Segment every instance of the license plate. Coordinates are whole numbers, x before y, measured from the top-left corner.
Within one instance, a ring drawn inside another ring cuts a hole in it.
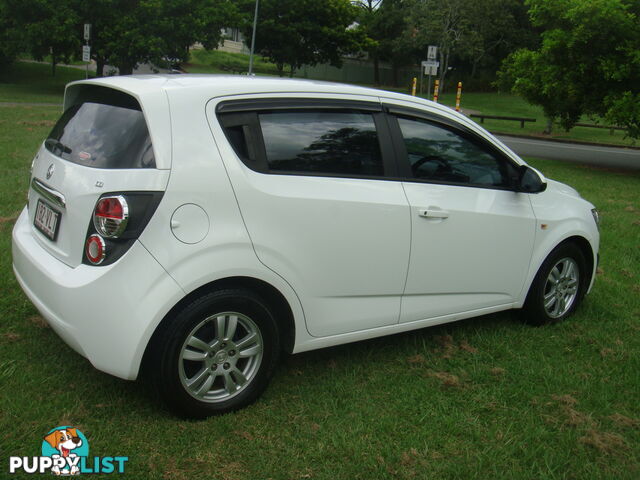
[[[49,239],[53,241],[56,241],[59,228],[60,212],[58,212],[41,200],[38,200],[34,221],[34,226]]]

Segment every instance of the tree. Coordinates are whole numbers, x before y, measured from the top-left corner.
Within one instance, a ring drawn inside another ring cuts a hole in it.
[[[289,66],[289,76],[303,65],[314,65],[325,62],[335,66],[341,66],[343,54],[358,51],[361,47],[365,37],[361,29],[353,26],[357,11],[355,7],[347,0],[261,0],[256,35],[255,50],[276,64],[281,77],[285,66]],[[251,38],[251,22],[247,22],[244,28],[246,38]],[[244,3],[253,17],[253,1]]]
[[[537,50],[523,49],[517,51],[507,58],[499,74],[500,84],[521,95],[531,103],[541,105],[548,120],[547,130],[549,134],[552,122],[558,120],[563,128],[569,130],[584,114],[602,117],[609,122],[626,127],[629,135],[638,139],[640,134],[640,4],[635,0],[527,0],[533,24],[543,29],[541,46]]]
[[[379,14],[374,25],[379,43],[378,51],[381,58],[390,62],[393,70],[393,86],[399,86],[398,73],[400,68],[416,62],[415,47],[415,28],[409,23],[409,14],[414,10],[415,0],[384,0],[379,9]]]
[[[68,62],[73,55],[77,55],[81,47],[81,31],[77,30],[78,21],[77,10],[72,0],[63,1],[49,0],[8,0],[8,13],[13,19],[17,26],[14,33],[22,37],[24,41],[24,48],[37,60],[42,60],[50,54],[52,69],[52,75],[55,75],[55,67],[60,61]]]
[[[167,60],[178,61],[187,61],[190,46],[198,42],[209,48],[215,48],[221,40],[221,28],[239,22],[234,4],[229,0],[94,0],[83,4],[82,11],[83,22],[92,23],[92,57],[97,61],[97,74],[101,75],[104,64],[116,65],[121,74],[130,74],[139,63],[148,63],[161,64]]]
[[[368,41],[366,49],[370,57],[373,62],[374,76],[373,80],[375,85],[380,85],[380,80],[379,66],[380,58],[380,41],[384,39],[380,35],[380,25],[385,19],[384,15],[380,8],[382,0],[356,0],[351,3],[359,10],[356,19]]]
[[[530,23],[523,0],[477,0],[472,2],[468,2],[465,9],[468,15],[471,41],[466,45],[460,59],[462,64],[468,64],[471,80],[475,77],[479,70],[483,69],[494,76],[504,58],[519,48],[536,48],[539,39],[538,35]]]
[[[24,48],[23,39],[19,33],[20,29],[11,8],[12,7],[7,0],[0,0],[0,73],[9,68],[18,55]]]

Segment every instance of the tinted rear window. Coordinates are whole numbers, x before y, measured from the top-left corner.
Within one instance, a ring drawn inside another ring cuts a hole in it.
[[[145,119],[138,102],[131,96],[121,92],[102,87],[89,87],[78,96],[75,104],[67,109],[54,127],[45,143],[46,148],[55,155],[71,162],[91,167],[111,169],[155,168],[155,160],[151,141]]]
[[[374,121],[371,113],[349,112],[299,111],[259,113],[259,121],[262,129],[269,171],[284,171],[300,173],[376,176],[385,174]]]

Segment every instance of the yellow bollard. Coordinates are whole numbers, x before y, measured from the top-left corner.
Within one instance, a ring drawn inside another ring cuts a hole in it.
[[[413,96],[417,95],[416,94],[417,79],[415,76],[412,81],[412,85],[411,94]]]
[[[437,79],[436,78],[434,88],[434,92],[433,101],[437,103],[438,102],[439,88],[439,80]]]
[[[462,87],[462,82],[458,82],[457,92],[456,99],[456,105],[455,110],[458,112],[460,112],[461,95]]]

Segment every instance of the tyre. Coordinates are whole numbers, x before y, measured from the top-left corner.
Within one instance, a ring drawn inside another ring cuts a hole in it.
[[[560,245],[550,253],[541,266],[533,281],[523,308],[524,318],[528,323],[535,325],[542,325],[562,321],[573,313],[580,303],[588,286],[588,275],[585,258],[581,250],[573,242]]]
[[[267,303],[253,292],[243,289],[226,289],[205,294],[177,313],[167,327],[163,329],[156,341],[151,365],[153,383],[171,410],[178,415],[189,418],[204,418],[208,416],[230,412],[245,407],[257,399],[266,388],[273,374],[280,353],[279,334],[276,321]]]

